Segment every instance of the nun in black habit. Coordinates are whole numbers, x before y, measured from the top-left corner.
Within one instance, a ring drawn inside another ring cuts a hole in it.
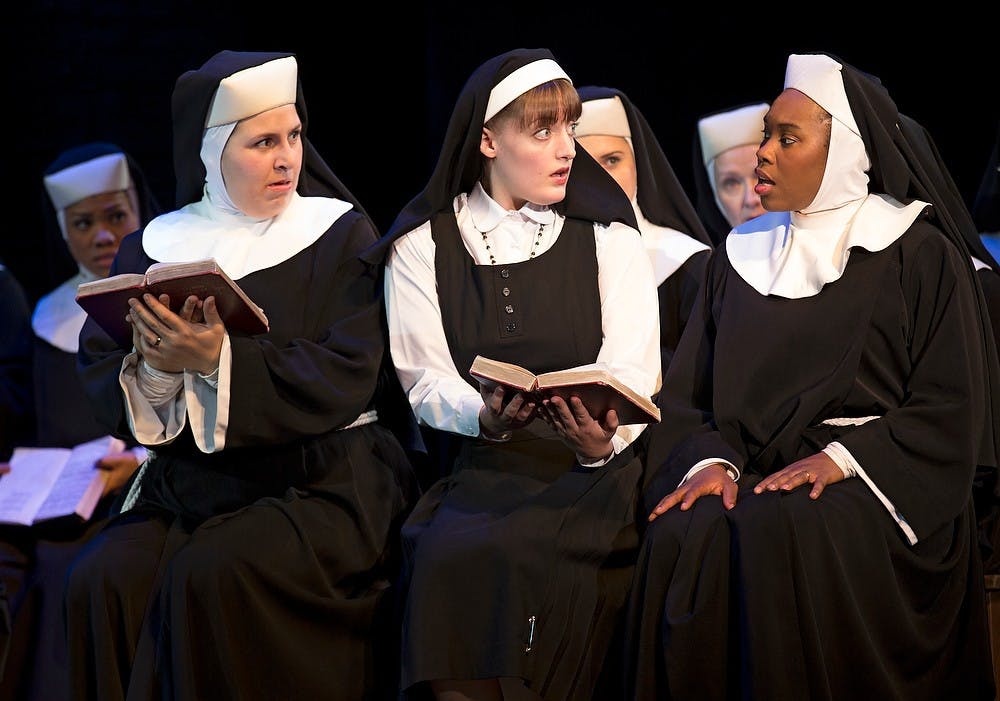
[[[107,276],[120,239],[147,224],[162,211],[147,182],[144,172],[133,157],[113,143],[91,142],[70,148],[60,153],[46,169],[43,178],[46,193],[45,240],[54,246],[48,257],[53,269],[62,269],[61,261],[68,257],[75,270],[38,301],[32,315],[35,344],[33,369],[37,440],[40,446],[70,447],[106,434],[107,427],[98,422],[78,376],[76,362],[80,332],[88,315],[75,301],[77,286]],[[114,202],[98,202],[81,211],[66,210],[90,198],[113,195],[122,198]],[[73,214],[83,221],[66,221]],[[145,449],[138,452],[142,460],[145,456]],[[81,241],[81,236],[98,240]]]
[[[376,263],[386,256],[386,300],[393,362],[419,422],[457,442],[457,459],[421,499],[403,530],[409,588],[404,612],[402,690],[409,698],[454,693],[450,698],[506,698],[584,699],[592,696],[624,601],[637,545],[634,511],[642,469],[629,447],[644,426],[618,425],[613,416],[592,417],[577,401],[533,404],[531,397],[483,391],[467,372],[476,354],[517,363],[539,372],[602,361],[636,391],[651,396],[658,381],[660,363],[656,286],[630,204],[619,185],[573,140],[572,125],[581,112],[578,95],[548,49],[517,49],[489,59],[473,72],[457,99],[438,162],[426,188],[407,205],[371,256]]]
[[[952,199],[950,209],[960,219],[962,232],[971,254],[971,261],[982,289],[991,322],[994,341],[1000,348],[1000,270],[995,253],[988,246],[989,238],[979,233],[988,229],[981,225],[985,212],[983,194],[988,188],[989,169],[970,211],[966,209],[957,186],[947,171],[937,174],[939,193]],[[977,473],[973,488],[979,531],[979,542],[986,574],[1000,574],[1000,475],[997,470],[981,466]],[[912,117],[900,114],[901,119],[908,125],[913,136],[914,147],[927,164],[941,160],[936,145],[928,131]],[[995,174],[997,167],[995,148],[991,166]]]
[[[659,301],[661,370],[665,372],[678,342],[704,276],[711,250],[710,239],[692,203],[685,192],[660,144],[644,116],[625,94],[618,89],[598,86],[578,87],[583,111],[577,123],[576,139],[622,186],[632,203],[644,247],[652,263]]]
[[[183,262],[213,257],[267,314],[270,330],[255,337],[224,327],[210,302],[187,303],[177,315],[148,296],[132,308],[133,344],[119,346],[89,319],[81,332],[80,371],[100,419],[119,436],[133,435],[150,450],[117,515],[93,541],[71,570],[67,599],[71,681],[80,699],[132,699],[365,699],[394,696],[398,660],[390,618],[399,525],[415,499],[411,469],[402,445],[383,423],[379,378],[384,364],[384,320],[378,272],[358,256],[378,239],[373,223],[304,137],[307,124],[296,59],[292,54],[224,51],[179,77],[172,97],[178,209],[161,216],[123,242],[113,272],[141,272],[156,261]]]
[[[703,222],[713,245],[717,246],[723,242],[732,228],[765,212],[753,188],[757,182],[754,172],[756,165],[755,151],[761,140],[764,115],[769,107],[767,103],[759,102],[734,107],[706,114],[697,120],[697,134],[692,143],[696,211]]]
[[[990,699],[995,698],[971,485],[978,468],[996,469],[1000,399],[997,353],[964,231],[968,215],[944,188],[946,168],[923,148],[911,122],[901,117],[880,81],[827,54],[790,55],[783,90],[768,112],[758,157],[759,193],[770,212],[736,228],[713,258],[706,285],[659,395],[664,420],[646,433],[648,469],[659,471],[644,499],[651,517],[636,570],[626,633],[626,691],[629,699]]]
[[[67,698],[63,605],[65,575],[73,558],[106,520],[124,486],[146,457],[146,449],[132,440],[110,439],[107,428],[98,421],[76,369],[79,334],[88,314],[74,301],[78,284],[106,277],[122,238],[149,222],[161,210],[136,159],[113,143],[89,142],[63,150],[44,171],[44,213],[47,269],[51,272],[64,270],[62,263],[67,258],[74,271],[37,301],[32,316],[32,399],[34,404],[35,440],[20,444],[63,449],[94,441],[94,468],[105,471],[104,489],[90,519],[66,518],[47,519],[30,527],[8,525],[0,527],[0,579],[5,585],[11,611],[12,638],[7,670],[0,669],[0,698],[50,700]]]

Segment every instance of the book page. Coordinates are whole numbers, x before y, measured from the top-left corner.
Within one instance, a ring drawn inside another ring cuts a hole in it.
[[[538,376],[538,387],[547,394],[556,394],[568,401],[569,396],[578,396],[594,416],[598,416],[612,408],[616,410],[619,420],[625,423],[643,423],[660,420],[660,413],[651,397],[645,397],[612,375],[610,370],[604,363],[594,363],[564,370],[549,372]]]
[[[82,283],[77,287],[77,296],[86,295],[112,290],[136,288],[141,288],[145,282],[145,275],[138,273],[123,273],[105,278]]]
[[[30,448],[18,447],[14,451],[10,461],[11,471],[0,478],[0,522],[30,525],[34,521],[36,513],[46,498],[52,486],[56,481],[71,451],[67,449],[57,448]]]
[[[186,262],[162,262],[151,264],[146,271],[146,278],[149,284],[164,280],[179,278],[202,273],[213,273],[222,272],[215,259],[209,258],[201,260]]]
[[[517,365],[487,358],[477,355],[470,367],[470,373],[489,387],[491,381],[527,391],[533,389],[535,376],[527,369]]]
[[[124,449],[124,444],[119,440],[106,436],[75,447],[69,455],[61,472],[53,484],[48,496],[38,509],[34,520],[39,521],[78,513],[84,520],[91,516],[109,475],[95,466],[97,461],[109,452],[118,452]]]
[[[602,362],[596,362],[570,368],[548,372],[538,376],[538,382],[540,387],[574,383],[597,380],[614,379],[608,366]]]

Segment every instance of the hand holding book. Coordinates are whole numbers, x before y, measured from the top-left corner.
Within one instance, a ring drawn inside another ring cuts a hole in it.
[[[571,396],[576,396],[581,400],[593,417],[603,418],[609,409],[615,409],[620,424],[653,423],[660,421],[660,412],[652,399],[636,392],[616,377],[602,364],[596,363],[537,375],[518,365],[476,356],[470,369],[470,374],[486,388],[501,385],[508,389],[533,395],[539,401],[546,397],[559,396],[568,403]]]
[[[126,318],[130,310],[129,299],[140,298],[146,292],[157,298],[168,294],[171,311],[179,312],[186,299],[193,295],[202,301],[210,296],[214,296],[219,313],[227,328],[252,334],[265,333],[269,328],[268,320],[262,309],[254,303],[238,284],[225,273],[215,260],[209,259],[180,263],[155,263],[144,273],[123,273],[82,284],[78,287],[76,301],[115,341],[124,345],[132,339],[132,329]]]

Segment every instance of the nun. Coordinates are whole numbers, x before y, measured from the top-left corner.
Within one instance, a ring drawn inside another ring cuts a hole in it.
[[[144,272],[152,262],[190,262],[211,257],[267,312],[270,329],[254,335],[225,327],[211,297],[188,296],[177,313],[149,294],[131,301],[132,342],[117,344],[90,318],[81,330],[79,364],[85,387],[102,423],[118,436],[135,436],[150,456],[132,480],[119,511],[74,563],[67,587],[70,682],[82,699],[213,698],[368,699],[394,693],[398,659],[391,613],[398,558],[398,528],[416,496],[409,459],[382,412],[385,338],[379,272],[358,257],[378,236],[366,212],[311,146],[297,58],[289,53],[222,51],[177,79],[173,95],[174,163],[177,176],[177,209],[160,216],[123,241],[112,272]]]
[[[946,166],[921,146],[922,136],[899,112],[880,80],[826,53],[789,55],[783,90],[766,111],[755,189],[768,213],[737,226],[714,256],[701,297],[659,394],[663,421],[644,434],[650,468],[658,471],[643,498],[649,520],[634,579],[626,627],[625,686],[628,699],[993,699],[995,694],[972,487],[976,471],[997,469],[1000,371],[984,298],[970,261],[968,211],[949,191]]]
[[[601,361],[637,392],[650,396],[658,383],[660,363],[656,285],[630,203],[620,186],[574,139],[573,128],[582,107],[571,80],[548,49],[515,49],[489,59],[474,70],[457,98],[436,167],[423,191],[413,198],[369,256],[386,262],[386,302],[393,363],[419,422],[458,446],[445,474],[428,488],[403,527],[407,594],[403,619],[402,693],[409,699],[539,699],[610,698],[599,684],[620,618],[637,548],[635,505],[642,469],[630,446],[646,425],[620,425],[614,411],[592,416],[577,398],[548,400],[481,387],[467,372],[476,354],[520,364],[537,373]]]
[[[584,86],[577,89],[582,103],[582,112],[576,127],[577,142],[614,177],[631,201],[644,247],[652,265],[659,298],[661,371],[665,372],[682,333],[704,276],[711,249],[710,238],[645,117],[621,90],[598,86]]]
[[[697,138],[693,141],[694,157],[693,167],[697,210],[705,225],[714,244],[720,244],[732,228],[765,212],[755,191],[756,177],[754,170],[757,166],[756,151],[762,137],[763,117],[769,107],[768,103],[754,103],[720,111],[703,116],[697,123]]]
[[[69,448],[92,441],[101,441],[102,453],[92,467],[104,473],[103,489],[90,519],[60,518],[27,527],[0,527],[0,561],[11,617],[9,663],[0,683],[0,694],[27,700],[67,698],[62,608],[65,575],[73,558],[107,519],[124,487],[146,457],[146,449],[135,441],[112,438],[96,417],[77,372],[78,337],[87,315],[74,301],[78,284],[107,276],[122,239],[150,221],[161,210],[136,160],[114,143],[90,142],[61,151],[43,173],[46,242],[58,245],[49,255],[49,269],[58,270],[64,257],[70,257],[76,272],[38,300],[32,314],[32,397],[34,404],[35,438],[31,445],[49,448]]]

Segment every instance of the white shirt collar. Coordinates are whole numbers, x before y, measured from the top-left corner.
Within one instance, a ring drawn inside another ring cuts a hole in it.
[[[883,250],[903,235],[928,204],[918,200],[905,206],[887,195],[869,195],[834,209],[811,214],[780,212],[768,213],[744,223],[734,229],[726,239],[726,251],[734,269],[745,281],[761,294],[797,299],[815,295],[827,284],[841,278],[849,259],[851,248],[860,247],[873,252]]]
[[[555,219],[555,212],[550,207],[541,207],[532,203],[528,202],[518,210],[508,210],[504,208],[485,192],[481,184],[477,182],[468,197],[468,204],[471,217],[476,229],[481,232],[489,232],[496,228],[505,218],[519,216],[521,221],[529,220],[533,223],[548,226],[552,225]]]

